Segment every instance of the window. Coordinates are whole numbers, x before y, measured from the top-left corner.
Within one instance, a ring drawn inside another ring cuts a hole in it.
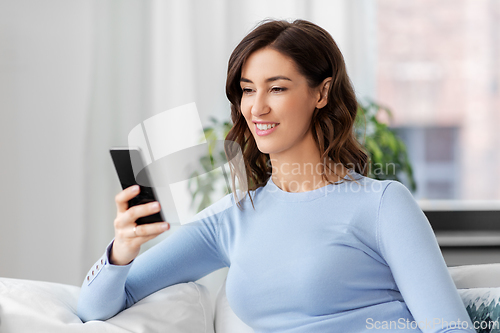
[[[500,1],[453,0],[449,1],[377,0],[377,24],[377,85],[376,100],[392,109],[395,117],[392,125],[396,127],[408,145],[410,156],[414,165],[418,189],[414,196],[419,199],[500,200]]]
[[[409,157],[412,162],[415,177],[417,184],[417,190],[414,194],[415,199],[457,199],[461,197],[460,177],[461,171],[460,169],[459,128],[452,126],[402,126],[395,129],[407,146]]]

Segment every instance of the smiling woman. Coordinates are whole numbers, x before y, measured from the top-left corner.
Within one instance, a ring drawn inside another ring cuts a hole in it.
[[[357,104],[353,88],[347,74],[343,57],[332,37],[322,28],[307,21],[297,20],[291,24],[285,21],[265,21],[244,38],[234,51],[229,61],[226,93],[232,105],[231,117],[234,124],[226,139],[237,142],[242,147],[247,165],[247,179],[238,179],[251,184],[250,189],[254,190],[264,185],[271,174],[274,182],[287,191],[293,192],[310,191],[342,179],[348,174],[346,169],[352,169],[366,176],[367,155],[354,136],[353,127],[357,111]],[[289,178],[292,162],[301,165],[312,163],[315,171],[320,164],[319,172],[296,174]],[[240,176],[235,171],[233,179]],[[263,127],[271,123],[271,128]]]
[[[115,237],[98,263],[100,271],[82,285],[77,313],[85,320],[109,318],[159,289],[182,282],[194,281],[222,267],[229,267],[225,288],[228,302],[235,314],[257,333],[272,332],[304,333],[315,332],[361,332],[376,328],[386,328],[390,331],[437,332],[475,332],[446,266],[429,222],[407,188],[399,182],[388,180],[381,181],[365,177],[367,156],[354,137],[353,125],[357,109],[356,99],[340,52],[332,38],[325,30],[308,21],[265,21],[242,40],[230,57],[226,89],[230,101],[233,126],[225,140],[240,143],[247,175],[249,200],[235,200],[236,190],[200,212],[170,236],[138,257],[142,242],[162,232],[159,225],[137,226],[135,220],[156,211],[148,206],[127,208],[127,201],[139,193],[129,188],[116,195],[117,217],[115,221]],[[379,323],[418,323],[403,327],[385,327]],[[238,169],[237,165],[232,167],[233,186]]]

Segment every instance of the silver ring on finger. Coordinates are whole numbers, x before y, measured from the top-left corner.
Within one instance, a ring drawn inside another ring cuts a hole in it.
[[[139,237],[138,236],[136,232],[136,230],[137,226],[134,226],[133,230],[135,237]]]

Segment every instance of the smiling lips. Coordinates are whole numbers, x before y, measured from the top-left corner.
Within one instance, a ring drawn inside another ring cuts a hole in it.
[[[261,123],[256,123],[257,128],[261,130],[265,130],[276,126],[276,123],[271,123],[273,124],[267,123],[269,124]]]
[[[280,123],[269,123],[265,124],[261,123],[255,123],[256,134],[260,136],[267,135],[274,131],[279,124]]]

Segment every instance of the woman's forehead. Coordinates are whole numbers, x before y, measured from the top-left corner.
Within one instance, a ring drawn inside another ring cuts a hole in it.
[[[257,80],[266,80],[273,78],[285,77],[291,80],[300,74],[294,61],[289,57],[280,52],[268,47],[257,50],[251,54],[242,65],[241,76],[242,78],[253,81],[253,79]]]

